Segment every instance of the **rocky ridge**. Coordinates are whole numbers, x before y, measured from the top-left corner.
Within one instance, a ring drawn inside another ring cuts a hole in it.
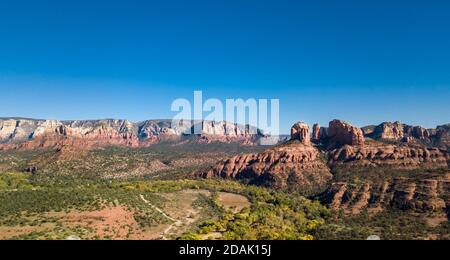
[[[134,147],[146,146],[163,141],[178,140],[195,136],[203,142],[239,142],[247,144],[256,144],[259,138],[264,136],[259,130],[247,126],[243,126],[222,122],[196,121],[189,125],[184,122],[180,121],[180,125],[172,128],[170,120],[150,120],[137,123],[126,120],[116,120],[112,119],[100,120],[70,121],[24,119],[18,118],[8,118],[4,119],[0,119],[0,149],[25,148],[44,148],[64,145],[84,147],[117,145],[121,146]],[[200,133],[194,136],[194,128],[199,129]]]
[[[383,141],[394,141],[408,143],[419,143],[437,146],[448,146],[450,143],[450,129],[449,125],[438,126],[436,129],[427,129],[420,126],[413,126],[405,124],[398,122],[390,123],[392,122],[385,122],[377,126],[371,127],[365,127],[364,135],[369,138],[376,140]]]
[[[413,210],[421,212],[447,211],[450,207],[450,173],[446,176],[436,179],[413,180],[409,178],[396,178],[375,184],[368,182],[360,184],[352,184],[344,182],[333,183],[331,187],[322,195],[321,200],[335,209],[342,209],[348,214],[357,214],[367,209],[369,213],[377,213],[388,207],[394,207],[403,210]]]
[[[277,188],[292,190],[301,190],[308,194],[311,190],[319,190],[325,186],[332,178],[331,170],[327,166],[322,153],[318,148],[312,145],[309,126],[303,122],[299,122],[294,125],[291,130],[291,141],[287,143],[261,153],[238,156],[218,163],[215,167],[199,174],[201,177],[208,178],[217,177],[244,180],[254,184],[262,185]],[[335,120],[330,123],[330,127],[325,137],[327,142],[334,146],[344,144],[360,144],[365,141],[361,130],[343,121]]]
[[[401,207],[420,210],[435,210],[447,207],[449,194],[448,189],[449,178],[438,174],[432,178],[430,174],[427,178],[417,178],[417,172],[439,172],[449,170],[450,152],[447,148],[400,142],[396,144],[386,143],[380,141],[366,140],[365,131],[346,122],[338,120],[333,120],[326,129],[315,124],[311,136],[309,128],[305,123],[296,123],[291,129],[291,141],[283,145],[278,146],[261,153],[240,155],[220,162],[214,167],[200,173],[200,177],[209,178],[217,177],[243,180],[252,184],[268,186],[274,188],[300,191],[307,194],[312,191],[328,186],[327,191],[320,198],[335,208],[343,209],[348,213],[358,213],[365,209],[382,210],[386,207],[395,205]],[[403,138],[405,133],[412,133],[415,139],[427,136],[419,127],[405,129],[401,124],[397,123],[392,125],[372,128],[371,134],[383,132],[380,138]],[[382,181],[373,181],[368,178],[372,173],[377,171],[383,172]],[[338,178],[340,171],[353,176],[348,180],[343,182]],[[395,177],[397,170],[411,174],[404,179]],[[369,174],[366,178],[363,173]]]
[[[213,168],[199,174],[202,178],[212,178],[216,177],[243,180],[251,184],[266,186],[274,188],[293,190],[307,190],[323,188],[331,179],[332,175],[324,161],[320,159],[321,154],[319,150],[312,146],[303,144],[298,142],[279,146],[260,153],[255,153],[236,156],[220,162]]]
[[[389,167],[393,169],[434,169],[447,168],[450,161],[450,154],[448,150],[444,149],[434,148],[419,146],[397,145],[391,145],[379,143],[363,146],[346,146],[330,151],[328,165],[333,168],[340,165],[348,168],[353,167]]]

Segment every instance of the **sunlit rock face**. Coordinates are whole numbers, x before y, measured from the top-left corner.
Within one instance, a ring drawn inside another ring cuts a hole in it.
[[[290,143],[272,148],[260,153],[247,154],[236,156],[220,162],[209,170],[199,173],[198,176],[205,178],[225,178],[241,180],[254,184],[275,188],[299,191],[304,191],[323,188],[332,178],[332,174],[326,164],[320,156],[320,151],[316,148],[310,145],[306,145],[299,143]]]
[[[199,122],[181,121],[176,124],[169,120],[151,120],[135,123],[128,120],[117,120],[113,119],[99,120],[62,121],[54,120],[13,119],[0,119],[0,149],[19,148],[44,148],[63,145],[81,146],[85,147],[114,145],[134,147],[147,146],[163,141],[171,140],[172,141],[180,140],[184,137],[194,137],[201,142],[239,142],[251,144],[257,144],[258,138],[262,136],[260,131],[254,127],[244,126],[222,122],[198,121]],[[199,129],[198,134],[195,130]]]
[[[291,140],[296,140],[301,141],[299,142],[306,145],[310,145],[311,143],[311,138],[310,129],[308,125],[302,122],[298,122],[300,123],[296,123],[291,129]]]
[[[329,127],[327,131],[327,135],[328,141],[336,146],[351,145],[363,145],[365,142],[365,138],[363,132],[360,128],[355,127],[348,123],[344,121],[338,120],[334,120],[329,123]]]

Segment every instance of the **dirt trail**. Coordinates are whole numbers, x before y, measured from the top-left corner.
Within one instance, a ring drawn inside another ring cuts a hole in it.
[[[141,200],[146,204],[159,213],[166,219],[172,223],[163,230],[160,230],[160,239],[164,240],[168,240],[181,235],[194,223],[199,220],[199,215],[202,207],[198,208],[193,207],[193,203],[198,199],[198,195],[202,194],[210,198],[212,194],[208,191],[202,190],[186,190],[178,192],[163,195],[167,201],[163,209],[159,208],[146,199],[144,195],[139,195]],[[230,212],[237,213],[241,212],[243,209],[251,206],[251,204],[246,197],[237,194],[222,192],[219,193],[218,203]],[[219,238],[219,234],[209,234],[208,237]]]
[[[152,204],[147,200],[145,198],[143,195],[140,195],[141,200],[143,201],[154,209],[158,212],[160,213],[166,218],[173,222],[174,222],[178,221],[174,219],[169,216],[162,210]]]
[[[161,209],[152,204],[147,200],[145,199],[144,195],[140,195],[141,200],[148,205],[161,214],[167,219],[173,222],[168,228],[164,230],[163,234],[161,236],[162,240],[168,240],[166,236],[167,236],[174,227],[178,227],[182,225],[184,223],[180,220],[177,220],[169,216]]]

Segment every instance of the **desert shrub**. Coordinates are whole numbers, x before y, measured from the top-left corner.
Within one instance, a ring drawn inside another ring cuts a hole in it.
[[[8,190],[25,189],[29,189],[33,187],[30,180],[32,178],[31,174],[23,173],[4,173],[0,174],[0,191],[3,190]]]

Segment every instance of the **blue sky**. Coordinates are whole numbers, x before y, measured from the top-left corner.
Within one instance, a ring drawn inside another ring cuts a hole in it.
[[[283,132],[287,132],[292,124],[299,120],[324,124],[335,118],[342,118],[360,126],[398,120],[411,124],[429,127],[450,122],[450,5],[449,1],[355,0],[273,1],[265,0],[216,0],[118,1],[83,0],[49,1],[0,0],[0,116],[15,116],[64,119],[125,118],[136,120],[173,117],[170,106],[175,98],[192,98],[194,90],[203,90],[205,97],[221,98],[279,98],[281,103],[281,125]]]

